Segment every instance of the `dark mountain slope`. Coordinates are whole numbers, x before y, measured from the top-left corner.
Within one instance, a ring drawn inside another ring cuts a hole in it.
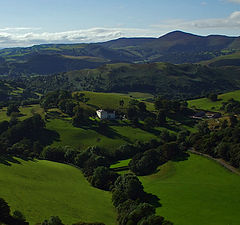
[[[27,82],[30,82],[26,85],[32,87],[36,91],[42,93],[61,88],[74,91],[81,90],[85,90],[107,92],[148,92],[148,93],[165,95],[169,98],[190,98],[204,96],[210,92],[224,92],[234,90],[240,88],[240,74],[238,69],[233,67],[221,69],[215,68],[211,68],[207,66],[189,64],[175,65],[167,63],[130,64],[126,63],[119,64],[110,64],[102,66],[96,69],[86,69],[77,71],[73,71],[57,75],[42,77],[41,76],[28,79]]]
[[[194,63],[205,60],[209,60],[221,55],[233,53],[240,50],[240,38],[223,36],[219,35],[201,36],[191,34],[179,31],[175,31],[158,38],[122,38],[102,43],[92,44],[52,44],[35,46],[27,48],[13,48],[0,50],[0,74],[6,74],[17,75],[22,74],[26,75],[37,74],[49,74],[87,68],[96,68],[107,63],[115,63],[126,62],[131,63],[162,62],[166,62],[178,64],[183,63]]]

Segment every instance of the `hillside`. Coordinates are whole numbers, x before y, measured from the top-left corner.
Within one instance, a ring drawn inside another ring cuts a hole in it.
[[[203,157],[191,154],[187,160],[181,161],[170,162],[160,167],[158,173],[148,176],[140,177],[140,179],[143,184],[146,192],[159,196],[161,206],[157,208],[157,213],[172,221],[177,225],[192,225],[194,220],[195,225],[209,224],[214,225],[225,225],[227,224],[238,225],[239,221],[238,212],[240,208],[239,200],[238,202],[240,192],[236,187],[240,185],[240,177],[217,164],[217,163]]]
[[[1,184],[0,189],[1,195],[9,204],[12,210],[18,210],[22,211],[31,225],[35,224],[49,218],[51,216],[56,215],[60,217],[65,224],[72,224],[80,221],[97,222],[103,222],[109,225],[114,225],[116,217],[111,201],[111,194],[92,187],[90,185],[85,178],[80,170],[70,166],[58,163],[43,160],[37,161],[26,161],[16,158],[8,160],[1,159],[0,168],[0,180]]]
[[[240,53],[239,51],[232,54],[219,56],[213,59],[206,61],[201,62],[201,64],[206,65],[213,67],[221,67],[238,66],[240,65]]]
[[[0,50],[0,75],[14,75],[12,76],[38,74],[42,75],[63,72],[80,69],[89,68],[95,68],[108,63],[116,63],[123,62],[134,63],[153,62],[186,63],[194,63],[205,60],[208,60],[218,56],[232,53],[240,49],[240,37],[230,37],[217,35],[203,36],[199,36],[179,31],[175,31],[158,38],[123,38],[101,43],[79,44],[47,44],[24,48],[10,48]]]
[[[240,101],[240,91],[239,90],[231,92],[230,92],[223,94],[218,95],[218,99],[220,100],[214,102],[210,100],[207,98],[201,98],[187,101],[190,108],[195,108],[204,110],[215,111],[219,111],[221,107],[223,102],[227,102],[229,100],[233,98],[234,99],[238,101]]]

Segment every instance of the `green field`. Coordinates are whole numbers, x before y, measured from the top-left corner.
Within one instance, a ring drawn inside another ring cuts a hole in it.
[[[188,103],[189,107],[192,108],[207,110],[214,111],[219,111],[221,106],[222,106],[222,102],[225,102],[232,98],[236,100],[240,101],[240,90],[236,90],[238,91],[229,92],[224,94],[218,95],[218,97],[219,101],[213,102],[206,98],[202,98],[193,100],[189,100]]]
[[[156,195],[160,198],[161,207],[157,208],[157,214],[161,215],[172,221],[176,225],[239,225],[240,221],[239,213],[240,207],[240,176],[237,175],[230,172],[212,160],[196,155],[191,154],[188,160],[176,162],[169,162],[160,167],[159,168],[159,172],[150,176],[140,177],[146,192]]]
[[[86,103],[95,106],[98,108],[102,108],[104,109],[108,108],[113,109],[117,109],[121,108],[119,104],[120,99],[121,100],[125,100],[124,101],[123,109],[127,107],[129,102],[132,98],[130,97],[131,93],[128,95],[129,94],[111,93],[102,93],[83,91],[85,92],[80,92],[85,94],[85,96],[89,98],[89,101]],[[149,97],[152,95],[148,95],[144,93],[140,93],[132,92],[132,96],[135,97],[143,98],[145,97]],[[145,101],[148,110],[154,110],[154,106],[152,103],[146,102]]]
[[[32,116],[35,113],[39,113],[37,114],[43,115],[44,111],[43,108],[41,108],[39,104],[35,104],[37,105],[21,106],[19,108],[20,112],[20,116],[19,119],[22,120],[23,120]],[[10,119],[10,117],[6,115],[7,108],[5,106],[4,108],[0,109],[0,122],[5,120],[9,121]]]
[[[58,119],[54,119],[49,121],[46,125],[48,129],[57,131],[59,133],[60,137],[59,141],[55,141],[53,144],[54,146],[63,145],[69,145],[73,146],[77,148],[85,148],[89,146],[93,146],[96,145],[101,147],[110,149],[121,145],[125,143],[134,143],[136,140],[145,141],[158,138],[156,134],[148,132],[139,128],[135,128],[123,122],[119,125],[109,126],[108,132],[101,132],[93,128],[79,128],[73,127],[70,121]],[[155,131],[157,132],[164,128],[156,128]]]
[[[0,189],[1,197],[5,199],[9,204],[12,211],[17,210],[22,211],[31,225],[49,218],[51,216],[59,216],[65,224],[71,224],[80,221],[96,222],[97,221],[106,223],[106,225],[114,225],[115,224],[116,215],[111,202],[111,193],[107,192],[91,187],[83,175],[80,170],[70,166],[58,163],[43,160],[34,162],[32,161],[24,161],[19,159],[15,159],[16,163],[11,163],[7,165],[0,163]]]
[[[132,159],[128,159],[126,160],[122,160],[116,163],[117,164],[113,164],[109,167],[112,168],[117,168],[121,167],[128,166],[128,165],[131,160]]]

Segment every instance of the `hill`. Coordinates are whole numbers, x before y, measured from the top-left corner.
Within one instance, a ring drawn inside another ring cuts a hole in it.
[[[214,102],[210,100],[207,98],[201,98],[187,101],[190,108],[194,108],[206,110],[213,111],[219,111],[221,106],[222,106],[222,103],[227,101],[231,99],[232,98],[238,101],[240,101],[240,91],[239,90],[231,92],[230,92],[223,94],[218,95],[218,99],[220,100]]]
[[[124,62],[133,63],[154,62],[185,63],[194,63],[205,60],[208,60],[220,55],[233,53],[240,49],[240,37],[230,37],[217,35],[203,36],[199,36],[179,31],[175,31],[158,38],[123,38],[101,43],[79,44],[47,44],[34,46],[26,48],[10,48],[0,50],[0,74],[17,76],[21,75],[48,74],[71,71],[72,70],[88,68],[95,68],[108,63],[115,63]]]
[[[240,184],[240,177],[237,175],[230,172],[215,162],[197,155],[193,155],[191,154],[188,160],[182,161],[170,162],[160,167],[157,173],[149,176],[139,177],[144,186],[146,192],[159,196],[161,205],[162,206],[157,208],[157,213],[172,221],[177,225],[190,225],[194,223],[196,225],[208,224],[215,225],[225,225],[227,224],[238,225],[239,221],[238,212],[240,208],[239,197],[240,192],[237,188]]]
[[[201,62],[201,64],[206,65],[213,67],[221,67],[238,66],[240,65],[240,53],[239,51],[232,54],[225,55],[219,56],[213,59],[206,61]]]
[[[64,224],[72,224],[80,221],[97,222],[103,222],[109,225],[114,225],[116,217],[111,201],[111,194],[92,187],[90,185],[86,180],[81,171],[73,167],[58,163],[43,160],[37,161],[26,161],[16,158],[8,160],[1,159],[0,168],[0,179],[1,185],[0,187],[1,197],[5,199],[9,204],[12,210],[18,210],[22,211],[31,225],[41,222],[53,215],[58,216],[61,218]]]
[[[62,76],[66,79],[74,86],[76,90],[89,90],[105,92],[143,92],[164,95],[170,98],[182,98],[180,99],[192,98],[198,96],[202,96],[209,92],[210,90],[214,92],[222,92],[231,91],[240,87],[238,68],[231,68],[231,76],[225,76],[228,74],[229,70],[222,70],[199,65],[189,64],[176,65],[167,63],[131,64],[119,64],[110,64],[91,70],[87,69],[79,71],[68,72]]]

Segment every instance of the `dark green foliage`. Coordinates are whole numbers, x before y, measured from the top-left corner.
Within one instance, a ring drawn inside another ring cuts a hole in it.
[[[14,104],[10,104],[7,108],[7,111],[6,113],[9,117],[12,113],[16,112],[14,113],[19,113],[19,109],[18,106]]]
[[[114,185],[113,198],[113,204],[116,206],[122,202],[117,202],[115,198],[114,197],[114,192],[117,191],[119,192],[117,193],[122,193],[122,195],[125,195],[126,199],[124,200],[130,199],[134,200],[142,198],[144,194],[143,187],[136,175],[132,174],[128,173],[130,174],[125,174],[118,177]]]
[[[162,158],[160,159],[164,160],[165,159],[167,161],[173,159],[178,156],[181,152],[177,143],[178,142],[173,141],[171,142],[166,143],[161,146],[160,145],[160,150],[159,154],[160,153]]]
[[[9,126],[9,122],[7,121],[2,121],[4,122],[0,122],[0,134],[7,130]]]
[[[71,116],[75,115],[74,114],[74,108],[76,107],[76,103],[71,99],[62,99],[64,100],[60,100],[58,104],[58,108],[63,112]]]
[[[7,203],[4,199],[0,198],[0,222],[4,222],[9,218],[10,212],[10,208]]]
[[[127,110],[127,118],[132,121],[133,121],[138,118],[138,110],[136,106],[130,106]]]
[[[227,102],[223,102],[222,104],[222,108],[220,108],[228,113],[239,114],[240,114],[240,102],[236,100],[232,99],[228,100]]]
[[[86,110],[85,110],[79,106],[77,106],[79,105],[75,106],[73,111],[74,115],[72,118],[72,122],[73,126],[78,127],[82,126],[83,125],[88,123],[89,121],[89,115]]]
[[[215,93],[210,93],[207,97],[208,99],[214,102],[218,100],[218,95]]]
[[[4,131],[0,135],[0,141],[2,149],[2,154],[8,153],[13,155],[26,156],[30,156],[30,153],[37,155],[41,152],[43,147],[45,140],[44,132],[46,132],[45,127],[45,123],[39,114],[35,114],[35,115],[20,122],[18,120],[14,123],[10,120],[8,129],[6,130],[7,123],[5,123]]]
[[[160,125],[161,126],[165,124],[166,122],[166,114],[163,110],[159,110],[157,113],[156,120],[157,125]]]
[[[65,158],[65,153],[62,147],[54,147],[49,146],[45,147],[41,154],[41,156],[44,160],[45,159],[58,162],[64,162]]]
[[[146,117],[144,120],[144,127],[145,125],[146,129],[150,129],[154,127],[156,124],[155,119],[152,117]]]
[[[145,175],[153,173],[160,164],[164,162],[165,161],[161,159],[159,154],[157,151],[153,150],[149,150],[142,153],[140,153],[136,154],[130,162],[129,165],[130,170],[134,172],[137,175]]]
[[[13,212],[13,218],[14,218],[20,221],[24,221],[22,222],[26,221],[26,219],[24,215],[21,213],[23,212],[21,212],[17,210]]]
[[[99,166],[101,167],[97,167],[94,171],[90,181],[93,186],[98,188],[101,189],[106,190],[110,190],[111,186],[113,186],[114,183],[118,176],[119,175],[115,173],[108,168],[107,167]]]
[[[202,121],[198,123],[197,126],[198,131],[200,135],[205,135],[210,133],[210,128],[209,130],[208,122],[206,121]]]
[[[75,223],[72,225],[106,225],[104,223],[92,222],[94,223],[81,222],[77,222],[79,223]]]
[[[214,157],[218,157],[222,158],[227,161],[232,165],[235,167],[239,168],[240,166],[240,124],[236,120],[233,127],[230,123],[230,127],[222,127],[218,130],[216,130],[206,133],[203,136],[202,133],[196,133],[191,135],[189,140],[191,144],[194,148],[196,150],[203,153],[208,154]]]
[[[14,210],[13,215],[14,216],[10,215],[10,208],[7,203],[4,199],[0,198],[0,224],[13,225],[28,225],[29,223],[25,221],[25,216],[19,211],[15,211]]]
[[[75,161],[75,158],[78,153],[75,149],[70,146],[65,146],[64,148],[63,146],[64,153],[65,151],[64,157],[66,162],[69,163],[73,163],[74,165]]]
[[[49,220],[45,220],[41,225],[64,225],[61,220],[58,216],[51,216]]]
[[[61,108],[66,110],[67,106],[66,108],[65,103],[68,103],[63,100],[67,100],[72,99],[71,92],[66,91],[62,90],[60,91],[56,91],[47,93],[41,100],[40,103],[41,105],[44,109],[55,108],[59,106],[59,103]],[[61,105],[60,103],[61,102]]]

